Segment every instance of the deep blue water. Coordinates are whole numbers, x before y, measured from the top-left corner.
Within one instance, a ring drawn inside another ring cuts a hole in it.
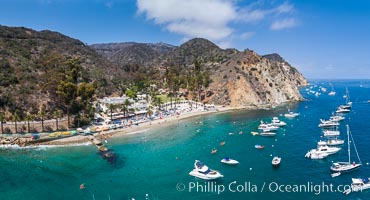
[[[334,189],[341,184],[349,184],[352,177],[370,177],[370,166],[365,164],[370,161],[369,147],[370,143],[370,102],[370,81],[326,81],[318,80],[311,83],[326,87],[330,91],[329,83],[333,83],[337,96],[322,95],[318,97],[306,94],[304,87],[301,92],[307,100],[296,104],[288,104],[272,110],[244,111],[237,111],[196,117],[191,119],[182,120],[177,124],[164,128],[122,137],[109,142],[109,146],[119,155],[117,163],[112,165],[100,157],[93,146],[84,146],[61,148],[15,149],[0,149],[0,199],[28,199],[32,200],[61,199],[121,199],[174,199],[269,199],[370,199],[370,191],[345,196],[339,192],[323,192],[317,195],[312,192],[271,192],[268,185],[275,182],[281,185],[333,184]],[[309,149],[315,148],[322,131],[317,127],[320,118],[328,118],[337,106],[344,103],[345,86],[349,88],[353,108],[340,127],[342,138],[346,138],[345,124],[349,124],[364,166],[359,170],[333,178],[329,174],[332,161],[345,161],[347,156],[346,146],[337,154],[322,160],[310,160],[303,157]],[[193,183],[204,186],[206,182],[187,175],[193,168],[194,159],[201,160],[210,167],[223,173],[225,178],[207,183],[220,187],[225,186],[225,191],[221,193],[193,189],[188,189]],[[273,138],[269,138],[251,135],[250,131],[256,131],[260,120],[269,121],[274,115],[279,117],[289,125]],[[226,166],[219,162],[224,156],[229,156],[241,162],[236,166]],[[301,113],[297,119],[286,119],[281,116],[288,109]],[[281,166],[276,169],[271,166],[272,155],[282,156]],[[240,183],[239,190],[246,183],[251,185],[241,192],[230,192],[228,186],[235,181],[237,182],[230,189],[234,190]],[[254,144],[260,144],[266,147],[261,150],[255,149]],[[80,183],[85,183],[86,189],[79,190]],[[215,154],[209,153],[214,147],[219,151]],[[183,188],[183,183],[186,191],[178,191],[176,187]],[[223,141],[227,142],[223,147],[218,144]],[[264,184],[264,191],[260,192]]]

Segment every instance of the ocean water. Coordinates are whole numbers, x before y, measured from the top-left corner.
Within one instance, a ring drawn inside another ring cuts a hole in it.
[[[370,199],[370,190],[346,196],[337,191],[327,191],[331,183],[333,190],[344,189],[339,185],[349,185],[352,177],[370,177],[370,166],[365,164],[370,162],[369,148],[370,144],[370,102],[370,81],[362,80],[325,81],[319,80],[310,83],[325,86],[330,92],[332,82],[337,96],[322,95],[318,97],[307,93],[303,87],[301,92],[307,100],[296,104],[287,104],[272,110],[239,111],[201,116],[183,120],[171,126],[126,136],[110,141],[107,146],[118,154],[117,163],[111,164],[98,155],[95,146],[85,146],[48,148],[14,149],[4,148],[0,149],[0,199],[27,199],[31,200],[68,199],[124,200],[129,199],[164,199],[168,200],[179,199],[285,199]],[[348,87],[353,107],[340,127],[342,138],[346,138],[345,124],[349,124],[364,167],[356,171],[333,178],[330,175],[330,166],[333,161],[345,161],[347,158],[346,143],[340,152],[321,160],[310,160],[303,157],[309,149],[315,148],[322,131],[317,127],[321,118],[328,119],[337,106],[344,103],[345,87]],[[256,130],[261,120],[269,121],[274,116],[278,116],[289,125],[279,131],[275,138],[255,136],[249,133]],[[211,168],[219,171],[225,176],[221,180],[206,182],[188,175],[192,168],[195,159],[201,160]],[[236,166],[226,166],[219,161],[228,155],[241,163]],[[288,109],[301,113],[297,119],[285,119],[282,115]],[[282,162],[279,168],[272,168],[271,163],[273,154],[282,157]],[[265,145],[264,149],[258,150],[253,147],[257,144]],[[215,155],[210,153],[213,147],[219,149]],[[82,190],[79,187],[83,182],[86,188]],[[225,140],[224,147],[218,144]],[[299,186],[300,191],[293,190]],[[277,190],[278,185],[282,191]]]

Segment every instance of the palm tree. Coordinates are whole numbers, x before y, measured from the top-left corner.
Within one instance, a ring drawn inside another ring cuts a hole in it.
[[[32,119],[33,121],[32,114],[31,116],[28,112],[26,117],[27,123],[28,128],[27,126],[28,130],[27,128],[28,132],[29,134],[30,132],[30,123],[29,123]]]
[[[17,133],[17,122],[19,119],[19,117],[17,113],[14,113],[13,118],[15,125],[15,133]]]
[[[58,119],[60,116],[60,112],[59,111],[55,111],[53,114],[56,120],[56,129],[58,132],[59,127],[58,129]]]
[[[149,117],[152,116],[153,112],[151,104],[148,108],[147,113],[147,117],[148,119],[148,115]]]
[[[112,117],[113,112],[114,108],[115,110],[115,105],[111,104],[109,104],[108,108],[110,111],[110,117],[112,122],[112,120],[113,115]]]
[[[131,103],[127,98],[124,102],[124,107],[125,105],[126,109],[125,111],[127,112],[124,112],[124,116],[126,117],[126,113],[128,112],[128,108],[131,104]]]
[[[4,133],[3,124],[4,119],[4,115],[1,111],[0,116],[1,130],[2,135]]]
[[[39,117],[41,117],[41,122],[42,128],[41,132],[44,132],[44,118],[46,115],[46,110],[44,104],[41,108],[40,112],[39,113]]]

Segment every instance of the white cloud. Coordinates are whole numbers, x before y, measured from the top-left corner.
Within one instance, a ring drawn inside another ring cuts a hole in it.
[[[234,31],[227,24],[236,19],[237,15],[234,6],[231,2],[223,0],[189,0],[185,1],[181,0],[138,0],[137,2],[139,14],[145,14],[148,20],[154,20],[155,24],[164,25],[167,30],[190,37],[205,37],[212,40],[220,40],[230,35]]]
[[[246,40],[254,36],[255,34],[255,32],[245,32],[240,35],[240,39],[245,40]]]
[[[239,0],[137,0],[138,14],[145,16],[147,20],[151,20],[156,24],[162,26],[166,30],[181,35],[185,38],[202,37],[209,39],[219,44],[225,44],[224,46],[229,46],[227,44],[231,44],[231,40],[236,39],[240,39],[244,40],[253,36],[255,32],[249,32],[238,35],[235,32],[243,32],[240,27],[240,23],[249,24],[253,24],[267,19],[272,18],[285,17],[293,12],[294,6],[286,2],[276,6],[266,5],[262,2],[257,2],[242,6]],[[292,24],[274,24],[274,31],[284,26],[292,26]]]
[[[288,13],[290,13],[294,12],[294,6],[286,2],[276,8],[275,11],[279,14]]]
[[[280,19],[273,22],[270,27],[271,30],[280,30],[290,28],[292,28],[298,25],[298,21],[294,18],[286,18],[284,19]]]

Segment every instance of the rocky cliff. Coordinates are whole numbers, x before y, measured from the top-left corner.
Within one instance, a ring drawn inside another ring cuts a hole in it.
[[[251,50],[246,50],[241,52],[235,49],[228,49],[224,50],[209,41],[204,39],[196,38],[185,43],[165,56],[166,62],[177,65],[181,63],[190,66],[194,59],[200,59],[210,72],[212,82],[209,87],[205,89],[203,101],[210,103],[240,107],[270,107],[278,105],[284,102],[301,100],[302,98],[299,92],[299,87],[307,84],[307,80],[293,67],[278,54],[273,54],[261,56]]]

